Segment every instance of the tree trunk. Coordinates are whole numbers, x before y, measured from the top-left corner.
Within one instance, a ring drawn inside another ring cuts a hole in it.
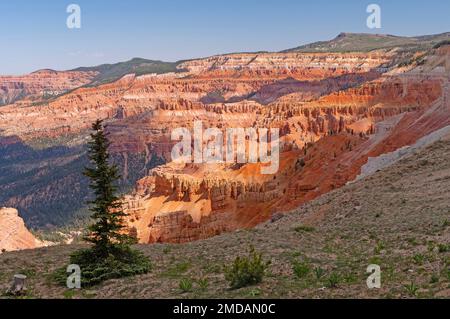
[[[17,274],[15,276],[14,274],[13,282],[11,287],[8,291],[8,294],[11,295],[17,296],[25,294],[27,289],[25,283],[26,283],[26,279],[27,277],[25,275]]]

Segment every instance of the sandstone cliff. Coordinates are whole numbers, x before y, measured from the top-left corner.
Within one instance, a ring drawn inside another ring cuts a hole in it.
[[[32,235],[26,227],[21,216],[20,218],[17,209],[7,208],[0,208],[0,251],[10,251],[27,249],[31,249],[43,246],[43,244]]]
[[[69,71],[65,72],[59,72],[51,70],[40,70],[28,75],[20,76],[0,76],[0,105],[13,103],[19,100],[26,99],[37,101],[47,98],[52,98],[89,83],[94,78],[97,73],[95,72],[73,72]]]
[[[400,66],[395,62],[400,58],[394,49],[360,53],[273,53],[224,55],[184,62],[178,66],[179,73],[153,74],[140,76],[128,75],[115,82],[94,87],[83,87],[50,101],[37,105],[25,101],[0,108],[0,147],[16,143],[28,144],[71,140],[62,145],[69,147],[85,143],[84,135],[96,118],[107,118],[114,158],[121,164],[123,178],[137,183],[136,190],[126,198],[126,210],[131,214],[129,227],[136,227],[140,242],[183,242],[212,236],[227,231],[254,226],[270,218],[274,213],[286,211],[339,187],[354,179],[368,159],[413,143],[422,137],[449,124],[448,45],[435,50],[420,53],[424,63]],[[174,143],[170,138],[172,130],[179,127],[192,128],[193,122],[202,120],[205,127],[231,128],[236,127],[280,127],[282,149],[280,168],[276,175],[260,175],[261,164],[233,165],[178,165],[170,162],[170,152]],[[37,176],[48,176],[50,168],[39,169],[33,178],[40,188],[8,197],[6,203],[18,203],[31,212],[38,198],[60,199],[62,191],[67,182],[64,176],[73,176],[77,173],[62,165],[55,181],[43,183]],[[51,161],[64,164],[81,157],[60,149]],[[9,191],[17,185],[6,179],[5,190]],[[82,188],[80,180],[71,180],[74,189]],[[8,169],[26,171],[15,164],[11,163]],[[160,159],[168,163],[157,167]],[[5,151],[7,160],[12,151]]]

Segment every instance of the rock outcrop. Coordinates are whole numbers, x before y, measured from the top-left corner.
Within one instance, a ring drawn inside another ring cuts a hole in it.
[[[41,242],[34,237],[26,227],[23,220],[19,215],[17,209],[7,208],[0,208],[0,252],[6,251],[10,251],[28,249],[32,249],[43,246],[42,242]]]
[[[89,83],[96,75],[96,72],[83,72],[71,71],[59,72],[51,70],[40,70],[24,76],[0,76],[0,105],[10,104],[20,100],[26,99],[38,102],[46,98],[52,98]]]

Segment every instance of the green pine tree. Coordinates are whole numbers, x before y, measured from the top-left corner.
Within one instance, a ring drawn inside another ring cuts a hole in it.
[[[103,124],[101,120],[97,120],[92,126],[93,132],[91,135],[91,140],[88,144],[89,150],[89,156],[92,166],[85,169],[84,175],[90,178],[90,188],[94,191],[95,199],[89,202],[91,214],[91,217],[97,222],[89,227],[89,234],[84,238],[89,242],[94,243],[94,250],[102,256],[107,256],[114,252],[117,248],[128,245],[132,242],[132,238],[124,233],[124,219],[127,215],[122,209],[122,203],[117,195],[117,183],[120,178],[117,166],[110,163],[110,156],[108,150],[110,143],[107,138],[107,133],[105,133]]]
[[[151,262],[143,253],[132,248],[131,244],[137,241],[137,229],[130,229],[132,236],[126,234],[124,219],[127,215],[122,209],[122,204],[117,194],[116,182],[120,179],[117,166],[111,164],[108,149],[110,145],[102,121],[98,120],[93,125],[93,132],[88,146],[89,156],[92,166],[85,169],[84,175],[90,178],[90,187],[93,191],[95,196],[93,200],[89,202],[91,213],[95,223],[90,228],[85,240],[93,244],[93,247],[76,251],[70,255],[70,264],[79,265],[81,270],[81,283],[83,287],[93,286],[109,279],[127,277],[146,273],[151,271]],[[55,280],[65,286],[67,278],[67,267],[55,270]]]

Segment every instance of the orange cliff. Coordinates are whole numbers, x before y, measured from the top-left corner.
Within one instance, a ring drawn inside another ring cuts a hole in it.
[[[11,251],[37,248],[43,246],[43,243],[36,239],[30,232],[26,227],[23,220],[19,215],[17,209],[7,208],[0,208],[0,253],[4,251]]]
[[[435,130],[448,125],[448,73],[445,68],[448,53],[441,49],[430,55],[425,65],[406,69],[388,68],[395,56],[394,51],[376,51],[368,53],[284,53],[234,54],[189,61],[179,65],[181,73],[139,76],[129,75],[116,82],[95,87],[80,88],[51,101],[37,105],[18,103],[0,108],[0,134],[9,138],[4,141],[18,139],[27,142],[37,138],[83,134],[96,118],[106,118],[112,142],[112,152],[123,158],[122,175],[127,176],[133,168],[127,159],[132,155],[143,154],[147,165],[155,154],[169,162],[150,171],[143,170],[134,193],[126,197],[125,208],[130,214],[129,224],[136,229],[140,242],[184,242],[209,237],[224,232],[253,226],[270,218],[275,212],[284,212],[340,186],[355,178],[369,157],[374,157],[411,143]],[[282,146],[280,169],[275,175],[260,175],[260,164],[234,165],[183,165],[170,163],[170,152],[175,142],[170,140],[172,129],[180,127],[192,128],[193,122],[201,120],[205,127],[231,128],[236,127],[280,127]]]
[[[259,165],[251,164],[234,166],[204,164],[200,165],[189,165],[169,164],[152,170],[151,175],[138,182],[136,192],[126,198],[126,209],[130,214],[130,226],[136,229],[141,243],[172,242],[177,243],[206,238],[228,231],[251,227],[271,218],[275,212],[287,211],[332,190],[342,186],[356,178],[369,157],[375,157],[413,143],[422,137],[450,124],[448,73],[445,68],[440,70],[439,65],[446,65],[447,54],[440,56],[429,57],[434,66],[427,69],[428,64],[410,72],[388,74],[355,88],[330,93],[312,101],[302,101],[296,92],[282,97],[257,112],[256,126],[282,128],[282,149],[280,170],[275,174],[266,176],[259,174]]]
[[[0,105],[13,103],[18,100],[25,99],[36,101],[46,98],[54,97],[87,84],[98,74],[95,72],[89,72],[67,71],[60,72],[51,70],[40,70],[30,74],[21,76],[0,76]]]
[[[257,94],[261,89],[287,78],[292,78],[298,81],[318,81],[347,74],[353,74],[360,77],[390,60],[392,54],[380,52],[363,54],[297,54],[291,53],[239,54],[189,61],[179,65],[178,68],[187,72],[172,74],[135,76],[129,75],[116,82],[95,87],[79,88],[54,100],[35,105],[26,101],[0,108],[0,129],[3,135],[15,135],[24,140],[43,137],[53,137],[69,133],[78,133],[89,128],[91,122],[97,118],[124,118],[139,117],[153,110],[178,110],[186,112],[193,109],[211,109],[210,105],[216,102],[244,102],[252,95]],[[323,85],[317,89],[316,95],[327,89],[328,85]],[[224,105],[217,105],[215,112]],[[256,101],[262,102],[256,95]]]

